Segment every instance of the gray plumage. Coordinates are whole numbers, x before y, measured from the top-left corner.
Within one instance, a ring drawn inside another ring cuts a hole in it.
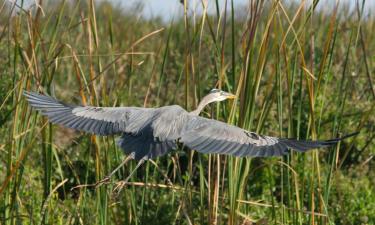
[[[197,109],[189,113],[178,105],[166,106],[158,108],[124,107],[109,107],[75,106],[66,104],[48,96],[25,91],[24,94],[31,106],[49,118],[50,122],[77,130],[99,135],[109,135],[122,134],[117,143],[126,153],[133,155],[135,159],[149,159],[164,155],[177,147],[178,142],[201,153],[213,153],[231,155],[242,157],[248,156],[255,157],[281,156],[287,154],[290,148],[300,152],[304,152],[310,149],[324,147],[334,144],[344,138],[355,135],[355,133],[342,138],[323,141],[306,141],[278,138],[260,135],[219,121],[200,117],[199,114],[204,107],[211,102],[220,101],[231,98],[235,95],[214,89],[200,102]]]

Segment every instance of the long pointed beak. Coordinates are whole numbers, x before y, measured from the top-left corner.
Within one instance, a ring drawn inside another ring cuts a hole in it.
[[[236,97],[237,96],[232,94],[228,96],[228,99],[235,99]]]
[[[226,92],[227,98],[228,99],[235,99],[236,97],[237,96],[231,93]]]

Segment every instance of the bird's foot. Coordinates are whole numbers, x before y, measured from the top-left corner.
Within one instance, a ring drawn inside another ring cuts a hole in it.
[[[114,194],[119,195],[122,190],[127,184],[128,182],[125,180],[121,181],[117,182],[117,183],[114,189],[113,188],[113,193],[116,193]]]
[[[115,192],[117,196],[128,182],[138,168],[139,167],[143,164],[146,159],[147,158],[142,158],[137,164],[135,168],[134,168],[126,179],[117,183],[117,184],[113,191],[114,192]]]
[[[109,184],[110,182],[110,180],[111,176],[107,176],[105,177],[101,180],[95,183],[95,188],[97,188],[103,185],[104,184]]]

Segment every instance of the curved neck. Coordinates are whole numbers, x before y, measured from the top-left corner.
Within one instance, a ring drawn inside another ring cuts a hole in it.
[[[194,110],[190,112],[190,114],[195,115],[197,115],[197,117],[200,113],[205,107],[207,105],[212,102],[214,102],[216,101],[208,96],[210,95],[205,96],[203,99],[202,99],[198,105],[198,107]]]

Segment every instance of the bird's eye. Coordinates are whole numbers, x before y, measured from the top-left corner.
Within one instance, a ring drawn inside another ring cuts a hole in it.
[[[228,96],[228,93],[224,91],[220,91],[220,95],[223,96]]]

